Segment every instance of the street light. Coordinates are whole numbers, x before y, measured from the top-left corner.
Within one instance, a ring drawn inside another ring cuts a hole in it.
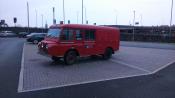
[[[171,29],[172,23],[173,11],[173,2],[174,4],[173,0],[172,0],[171,5],[171,11],[170,24],[170,36],[172,31]]]
[[[28,26],[28,34],[29,32],[29,5],[27,1],[27,14]]]
[[[42,33],[43,31],[43,14],[41,14],[42,24]]]
[[[63,14],[64,24],[65,22],[65,9],[64,0],[63,1]]]
[[[84,5],[85,13],[85,20],[86,24],[88,24],[87,15],[87,10],[85,6]]]
[[[114,10],[116,14],[116,25],[118,24],[118,20],[117,17],[118,19],[117,11],[115,8]]]
[[[82,25],[83,23],[83,0],[82,1]]]
[[[116,13],[116,26],[118,23],[118,18],[117,20],[118,17]]]
[[[37,26],[37,10],[35,9],[36,18],[35,22],[36,24],[36,28]]]
[[[78,25],[79,14],[78,10],[76,14],[77,14],[77,23]]]
[[[134,41],[135,40],[134,36],[135,32],[135,27],[134,29],[135,23],[135,10],[132,12],[134,13],[133,22],[133,36],[132,40]]]
[[[55,22],[55,7],[53,7],[53,24],[57,24]]]
[[[43,14],[41,14],[41,26],[43,29]]]
[[[141,26],[143,26],[143,16],[144,15],[140,14],[140,19],[141,17],[140,22]]]
[[[86,7],[84,7],[85,11],[85,22],[87,22],[87,18],[86,11]]]

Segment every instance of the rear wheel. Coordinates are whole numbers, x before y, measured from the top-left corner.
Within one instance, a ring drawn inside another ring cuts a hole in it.
[[[65,64],[70,65],[74,64],[76,62],[77,58],[77,53],[74,51],[69,51],[65,54],[64,59]]]
[[[107,48],[105,51],[105,53],[103,55],[103,59],[107,60],[111,58],[112,56],[112,49],[111,48]]]
[[[52,56],[51,59],[55,62],[59,61],[60,59],[60,57]]]

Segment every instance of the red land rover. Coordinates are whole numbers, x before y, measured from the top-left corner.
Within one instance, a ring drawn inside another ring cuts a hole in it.
[[[55,61],[60,60],[58,59],[63,58],[65,63],[66,64],[71,65],[69,64],[74,64],[77,59],[77,57],[82,57],[96,55],[102,55],[104,59],[109,59],[115,52],[115,51],[119,50],[120,36],[119,32],[120,33],[119,29],[110,27],[99,26],[91,25],[70,24],[69,24],[60,24],[56,25],[53,25],[49,28],[48,33],[45,39],[38,44],[39,53],[43,55],[45,55],[49,56]]]

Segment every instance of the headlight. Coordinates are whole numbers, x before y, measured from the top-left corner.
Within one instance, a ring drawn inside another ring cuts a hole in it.
[[[46,49],[48,49],[48,45],[46,45]]]
[[[41,48],[44,48],[44,46],[45,45],[41,44]]]

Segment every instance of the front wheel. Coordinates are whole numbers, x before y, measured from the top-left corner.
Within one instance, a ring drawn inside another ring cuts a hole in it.
[[[64,57],[64,61],[66,65],[71,65],[75,63],[77,59],[77,55],[75,51],[70,51],[66,53]]]
[[[111,58],[112,56],[112,49],[111,48],[107,48],[105,51],[105,53],[103,55],[103,59],[107,60]]]

